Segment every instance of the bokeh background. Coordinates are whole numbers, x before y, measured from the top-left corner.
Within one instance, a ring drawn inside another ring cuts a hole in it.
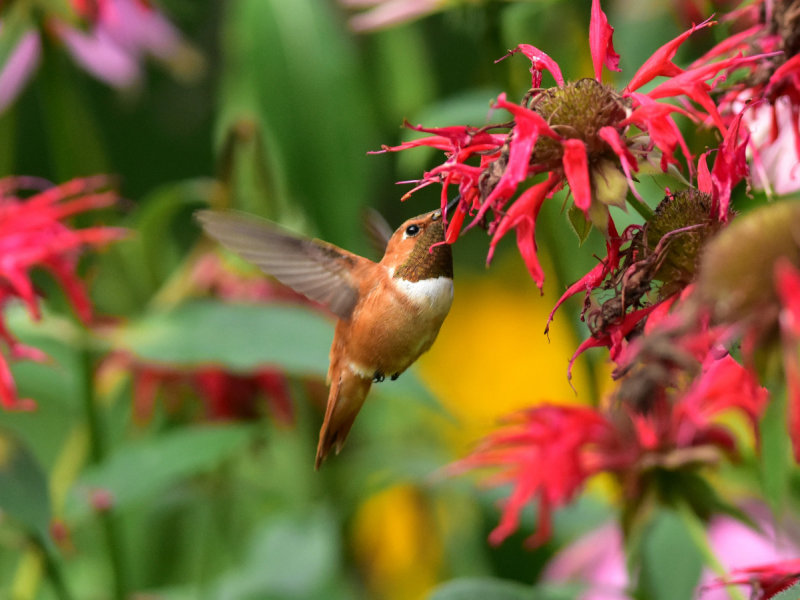
[[[570,587],[551,585],[539,596],[530,587],[559,548],[610,519],[616,492],[604,481],[592,482],[590,494],[557,515],[553,540],[532,552],[522,544],[535,523],[532,511],[520,532],[496,548],[486,542],[497,521],[499,492],[482,490],[470,476],[450,477],[443,468],[470,450],[505,414],[542,401],[597,404],[607,373],[603,352],[589,353],[577,363],[571,387],[566,378],[567,360],[586,333],[579,323],[580,299],[568,303],[545,338],[546,317],[561,292],[594,265],[604,241],[594,234],[579,248],[556,202],[546,206],[538,232],[548,281],[541,296],[509,240],[486,268],[487,237],[476,228],[455,245],[455,303],[434,348],[397,382],[376,385],[342,453],[314,472],[313,459],[326,393],[324,378],[334,321],[203,238],[191,214],[204,206],[245,210],[374,258],[362,228],[362,210],[375,207],[392,225],[439,206],[438,190],[423,190],[402,204],[399,197],[438,159],[426,148],[395,155],[367,153],[415,137],[402,123],[483,125],[499,92],[519,99],[529,87],[529,63],[521,56],[493,62],[519,43],[533,43],[556,59],[569,80],[593,75],[588,46],[589,0],[448,0],[417,2],[419,18],[371,22],[391,1],[360,8],[331,0],[162,0],[152,3],[126,1],[173,25],[167,35],[153,23],[125,20],[107,25],[129,35],[167,36],[170,44],[142,43],[128,57],[135,68],[123,72],[101,43],[81,54],[64,31],[101,27],[102,1],[19,0],[1,3],[0,58],[8,62],[21,35],[39,32],[39,56],[0,116],[0,175],[34,175],[57,183],[94,174],[111,174],[122,198],[116,205],[77,220],[126,227],[130,235],[80,262],[97,313],[90,329],[81,326],[48,273],[34,273],[45,311],[39,323],[13,302],[4,307],[6,321],[20,339],[47,352],[50,361],[11,363],[20,396],[36,400],[36,411],[0,413],[0,457],[14,455],[0,474],[0,597],[18,600],[62,598],[255,599],[436,599],[575,597]],[[623,83],[656,48],[685,29],[687,13],[680,2],[605,1],[622,64],[616,80]],[[677,559],[655,598],[677,598],[696,583],[700,568]],[[680,556],[686,533],[667,526],[650,550],[653,557]],[[691,59],[715,40],[704,31],[681,49]],[[662,191],[665,183],[652,176],[641,184]]]

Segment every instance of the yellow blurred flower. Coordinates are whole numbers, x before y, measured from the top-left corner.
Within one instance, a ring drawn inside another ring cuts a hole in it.
[[[363,502],[355,516],[352,536],[357,562],[364,570],[371,597],[382,600],[413,600],[423,598],[438,580],[442,556],[441,538],[434,515],[434,507],[420,490],[411,485],[396,485],[371,496]]]
[[[540,295],[518,257],[509,255],[493,264],[487,275],[472,279],[458,279],[452,308],[432,349],[419,360],[419,374],[455,420],[455,426],[445,427],[445,433],[450,436],[456,452],[461,453],[471,444],[495,427],[499,418],[520,409],[544,402],[590,402],[590,371],[582,356],[575,365],[573,378],[574,392],[566,377],[567,363],[579,344],[562,308],[550,330],[550,341],[543,333],[549,313],[557,299],[555,285],[545,286],[545,296]]]

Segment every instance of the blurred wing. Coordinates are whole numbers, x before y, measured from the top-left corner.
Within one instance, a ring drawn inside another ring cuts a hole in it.
[[[260,268],[283,283],[312,300],[322,303],[340,318],[349,319],[358,299],[358,287],[352,275],[353,268],[368,260],[320,240],[311,240],[287,231],[268,221],[249,218],[233,213],[203,210],[196,213],[196,217],[208,235],[214,238],[224,246]]]
[[[381,256],[384,254],[389,241],[394,232],[388,223],[384,218],[377,210],[367,207],[364,211],[364,227],[369,239],[370,243],[373,247]]]

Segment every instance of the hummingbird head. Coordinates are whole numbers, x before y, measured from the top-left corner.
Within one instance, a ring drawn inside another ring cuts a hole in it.
[[[394,268],[394,276],[411,282],[440,277],[453,277],[452,253],[450,245],[444,244],[445,234],[441,210],[436,210],[431,212],[409,219],[396,230],[389,241],[381,264]]]

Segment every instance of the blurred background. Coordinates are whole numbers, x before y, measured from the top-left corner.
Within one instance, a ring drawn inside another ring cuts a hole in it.
[[[36,411],[0,413],[0,457],[13,456],[0,473],[0,597],[14,600],[68,598],[352,599],[482,598],[480,584],[501,577],[507,598],[523,597],[558,548],[609,519],[614,492],[600,480],[582,500],[557,515],[554,539],[534,552],[522,546],[535,521],[532,512],[521,532],[495,549],[485,541],[498,518],[497,492],[482,491],[470,477],[447,477],[442,468],[466,454],[505,414],[539,402],[598,403],[606,367],[599,352],[577,362],[571,389],[566,377],[567,360],[585,334],[579,327],[580,298],[568,303],[545,338],[546,315],[565,288],[593,266],[604,242],[593,233],[580,249],[556,202],[546,204],[539,230],[548,281],[541,296],[509,239],[486,269],[486,232],[473,229],[455,244],[455,301],[434,348],[397,381],[376,385],[342,452],[314,472],[313,459],[327,392],[324,380],[334,320],[202,237],[191,215],[200,207],[232,208],[268,218],[373,258],[361,223],[364,207],[377,208],[392,225],[439,206],[439,191],[428,187],[401,204],[400,196],[441,158],[425,147],[397,155],[367,153],[415,137],[402,122],[432,126],[487,123],[491,102],[501,91],[520,99],[530,86],[529,62],[521,55],[494,63],[518,43],[532,43],[557,60],[567,80],[593,76],[588,44],[589,0],[480,1],[188,0],[16,0],[2,3],[0,38],[0,175],[33,175],[56,183],[94,174],[111,174],[122,198],[115,206],[77,217],[77,223],[125,226],[130,235],[79,263],[97,314],[89,329],[80,325],[52,276],[33,273],[45,313],[38,323],[13,302],[4,307],[6,323],[21,340],[48,353],[47,362],[12,361],[20,396],[36,400]],[[686,29],[688,10],[681,2],[605,1],[621,62],[620,85],[661,44]],[[700,35],[685,50],[696,54],[712,41]],[[566,589],[551,587],[546,597],[575,597]]]

